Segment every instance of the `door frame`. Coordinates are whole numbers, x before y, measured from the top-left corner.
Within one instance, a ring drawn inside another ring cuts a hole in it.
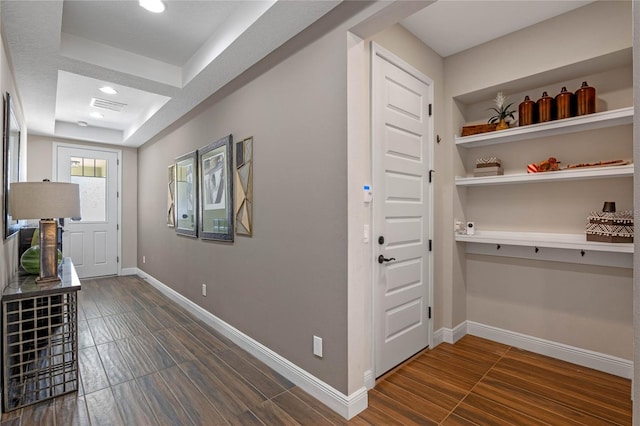
[[[374,143],[376,132],[374,124],[374,101],[373,92],[376,73],[374,63],[377,56],[393,64],[422,82],[429,85],[431,99],[434,104],[434,81],[399,57],[376,43],[371,41],[369,70],[370,80],[369,89],[370,109],[369,113],[370,123],[371,177],[372,183],[376,171],[375,167],[378,162],[378,157],[380,153],[375,150]],[[371,331],[370,366],[372,373],[373,384],[376,378],[375,364],[377,337],[375,315],[375,288],[378,278],[377,252],[378,248],[375,239],[377,232],[376,225],[377,217],[375,195],[371,207],[371,229],[372,235],[370,252],[371,266]],[[428,273],[426,279],[428,283],[428,291],[429,303],[432,310],[432,314],[427,326],[428,332],[427,340],[429,349],[433,347],[434,301],[434,251],[427,251]],[[429,239],[433,240],[434,234],[434,203],[435,181],[427,182],[427,198],[429,205],[429,218],[427,226]],[[426,173],[433,169],[434,143],[435,128],[434,115],[430,115],[431,130],[427,138],[425,151],[428,155],[427,168]],[[374,182],[373,190],[375,194],[375,182]],[[436,247],[434,242],[431,247]]]
[[[58,177],[58,172],[57,168],[58,160],[58,147],[77,149],[82,149],[96,151],[102,151],[117,154],[117,199],[117,231],[117,274],[118,276],[122,275],[122,226],[120,226],[122,222],[122,205],[121,201],[122,197],[122,150],[119,149],[107,148],[100,146],[95,146],[69,143],[53,142],[52,145],[52,173],[53,181],[57,181]]]

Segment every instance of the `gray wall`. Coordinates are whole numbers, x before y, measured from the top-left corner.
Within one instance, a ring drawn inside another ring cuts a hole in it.
[[[3,40],[0,39],[0,103],[6,92],[10,92],[13,108],[17,119],[21,126],[20,159],[20,180],[26,180],[26,140],[27,130],[24,124],[23,113],[21,106],[20,94],[16,90],[14,82],[13,71],[7,58]],[[0,221],[0,251],[0,282],[1,288],[5,287],[9,280],[16,271],[18,264],[18,233],[6,240],[4,238],[4,216]],[[0,203],[4,204],[4,175],[0,179],[2,183],[0,190]],[[0,208],[0,214],[4,214],[4,208]],[[3,106],[0,111],[4,111]],[[3,170],[0,174],[4,174]],[[0,152],[0,159],[2,155]]]
[[[346,178],[346,32],[335,30],[280,62],[224,98],[201,107],[167,133],[141,147],[138,156],[138,267],[230,324],[342,392],[347,391],[347,303]],[[178,156],[206,145],[230,133],[238,140],[254,136],[254,234],[252,238],[238,236],[233,244],[210,242],[179,236],[165,224],[166,194],[166,168]],[[324,359],[312,355],[312,335],[324,338]],[[203,282],[208,286],[207,298],[200,295]],[[259,67],[270,68],[264,61]]]

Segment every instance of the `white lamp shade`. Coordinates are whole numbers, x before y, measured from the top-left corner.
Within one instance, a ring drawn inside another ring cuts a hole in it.
[[[11,183],[9,193],[9,209],[12,219],[33,219],[79,217],[81,214],[79,192],[79,184],[55,182],[42,181],[44,182],[25,182]]]

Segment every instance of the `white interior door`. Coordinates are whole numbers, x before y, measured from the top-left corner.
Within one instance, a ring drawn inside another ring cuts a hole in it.
[[[372,82],[372,138],[374,207],[373,216],[374,272],[374,356],[376,378],[429,345],[433,326],[429,317],[432,289],[432,255],[429,244],[432,227],[432,192],[429,177],[433,147],[433,121],[429,111],[433,96],[433,82],[379,46],[373,45]]]
[[[56,157],[56,180],[80,184],[81,218],[66,219],[63,234],[63,256],[71,257],[80,278],[114,275],[118,273],[118,152],[114,151],[62,145],[56,145],[55,149]]]

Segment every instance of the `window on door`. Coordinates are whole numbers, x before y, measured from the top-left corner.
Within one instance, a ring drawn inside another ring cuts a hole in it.
[[[72,218],[75,220],[85,222],[107,222],[107,160],[101,159],[77,157],[71,157],[71,182],[79,184],[81,211],[81,218]]]

